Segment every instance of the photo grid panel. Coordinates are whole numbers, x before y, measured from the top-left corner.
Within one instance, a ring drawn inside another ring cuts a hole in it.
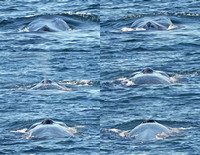
[[[16,1],[5,0],[0,2],[0,10],[1,14],[0,43],[1,74],[0,121],[0,154],[99,154],[100,138],[100,103],[99,99],[100,95],[100,68],[99,64],[100,50],[100,13],[99,11],[100,5],[99,1],[44,1],[32,0],[26,1],[22,0]]]
[[[15,1],[5,0],[0,2],[0,83],[0,154],[45,154],[90,155],[162,154],[200,154],[199,144],[200,140],[199,131],[200,125],[199,121],[200,106],[199,102],[200,90],[200,65],[200,43],[199,39],[200,33],[200,3],[195,0],[176,1],[168,0],[110,0],[47,0],[43,1],[35,0],[19,0]]]

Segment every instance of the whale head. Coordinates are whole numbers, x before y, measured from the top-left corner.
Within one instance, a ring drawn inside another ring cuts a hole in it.
[[[25,27],[25,28],[19,31],[34,32],[58,32],[71,30],[71,29],[67,23],[62,19],[58,17],[50,16],[42,16],[44,17],[40,17],[34,20]]]
[[[154,70],[150,68],[146,68],[144,69],[140,72],[136,72],[131,75],[131,77],[130,77],[134,84],[138,85],[145,84],[169,84],[171,83],[170,80],[169,76],[164,72],[160,71],[154,71]]]
[[[69,137],[74,135],[68,130],[68,126],[65,123],[61,122],[54,121],[50,119],[46,119],[41,122],[37,123],[36,123],[31,126],[28,131],[29,137],[36,138],[41,138],[58,137]]]
[[[161,124],[156,122],[157,121],[152,120],[148,120],[146,121],[145,121],[139,125],[137,126],[126,135],[126,137],[133,138],[134,138],[141,141],[146,141],[155,140],[157,137],[158,136],[162,134],[167,134],[171,133],[170,129]]]
[[[60,84],[48,79],[45,79],[43,80],[39,83],[35,85],[35,86],[30,89],[32,90],[68,90],[64,85]]]
[[[174,26],[170,19],[166,17],[162,16],[158,17],[146,17],[139,19],[132,23],[131,28],[135,29],[136,30],[166,30],[172,28]]]

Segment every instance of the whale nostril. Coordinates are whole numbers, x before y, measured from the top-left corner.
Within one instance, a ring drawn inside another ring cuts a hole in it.
[[[155,123],[155,121],[153,120],[147,120],[142,123]]]
[[[44,31],[51,32],[51,29],[46,25],[44,26],[39,30]]]
[[[47,119],[43,121],[42,124],[53,124],[53,121],[49,119]]]
[[[154,28],[154,24],[153,26],[152,22],[147,22],[146,24],[147,28]]]
[[[51,84],[53,82],[50,80],[43,80],[42,83],[45,84]]]
[[[143,70],[143,71],[141,72],[145,74],[146,73],[153,73],[153,69],[149,68],[147,68]]]

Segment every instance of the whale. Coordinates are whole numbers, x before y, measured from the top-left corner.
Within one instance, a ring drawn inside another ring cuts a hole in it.
[[[67,23],[62,19],[57,17],[51,16],[44,16],[39,18],[38,18],[34,20],[25,27],[25,28],[19,31],[32,32],[58,32],[71,30],[71,29]]]
[[[133,73],[130,77],[130,79],[135,85],[150,84],[169,84],[171,83],[170,78],[165,72],[159,71],[155,71],[151,68],[146,68],[142,70],[143,71]]]
[[[170,19],[170,18],[163,16],[160,16],[156,17],[145,17],[138,19],[132,23],[130,27],[127,28],[127,27],[122,28],[121,30],[124,31],[143,30],[169,30],[177,28],[178,27],[174,25]]]
[[[43,80],[39,83],[35,85],[35,86],[30,89],[32,90],[70,90],[63,85],[55,82],[48,79],[45,79]]]
[[[170,29],[175,26],[174,25],[171,20],[167,17],[162,16],[160,17],[146,17],[136,20],[133,24],[132,22],[131,28],[140,30],[138,29],[144,30],[166,30]]]
[[[140,141],[149,141],[153,140],[158,139],[159,136],[163,135],[167,135],[167,134],[169,135],[172,131],[167,127],[153,120],[147,120],[145,121],[139,125],[137,126],[128,133],[127,133],[125,137],[129,138],[133,138]]]
[[[69,128],[65,123],[51,120],[52,119],[46,119],[41,122],[33,124],[28,130],[27,133],[28,136],[26,137],[37,138],[52,138],[69,137],[73,137],[74,135],[70,131],[68,128]]]

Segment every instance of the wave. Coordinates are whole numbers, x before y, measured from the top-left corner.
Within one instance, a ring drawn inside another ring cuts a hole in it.
[[[10,32],[17,31],[17,29],[22,29],[31,22],[35,19],[42,16],[55,16],[61,18],[65,21],[74,29],[78,29],[85,26],[88,27],[88,25],[92,25],[94,24],[98,25],[100,21],[100,17],[98,15],[94,15],[90,13],[86,13],[76,12],[75,13],[71,12],[63,12],[61,13],[52,13],[38,14],[28,15],[24,17],[9,18],[1,19],[0,22],[0,31],[5,32]]]
[[[128,15],[118,19],[116,21],[126,20],[136,18],[140,18],[146,16],[184,16],[195,17],[199,17],[200,15],[199,13],[182,12],[174,12],[176,13],[168,12],[152,12],[151,14],[147,13],[139,14]]]
[[[87,20],[95,22],[99,22],[100,21],[100,17],[96,15],[94,15],[90,13],[74,12],[63,12],[61,13],[52,13],[38,14],[25,16],[26,18],[35,17],[43,16],[48,15],[57,15],[69,17],[76,19],[74,18],[78,19]]]

